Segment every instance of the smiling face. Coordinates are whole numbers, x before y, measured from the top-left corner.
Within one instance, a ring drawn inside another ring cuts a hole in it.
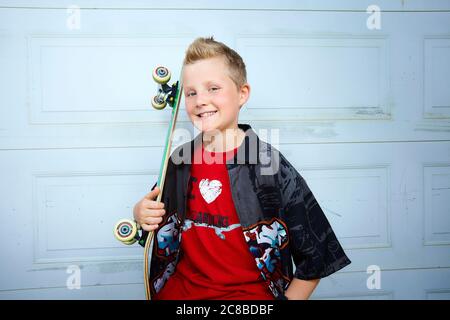
[[[241,106],[248,100],[250,89],[248,83],[239,88],[237,86],[230,77],[227,64],[224,57],[217,57],[199,60],[193,63],[184,66],[183,75],[183,82],[185,98],[186,111],[191,121],[195,127],[203,132],[210,132],[216,130],[223,132],[228,129],[234,129],[238,128],[238,116]]]

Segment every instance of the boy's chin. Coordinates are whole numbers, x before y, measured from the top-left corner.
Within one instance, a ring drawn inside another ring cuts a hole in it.
[[[197,129],[203,133],[211,133],[215,131],[219,131],[220,129],[220,128],[219,124],[215,122],[213,123],[208,123],[201,121],[194,121],[193,124]]]
[[[214,126],[212,127],[207,126],[203,128],[202,129],[198,128],[202,133],[208,134],[212,134],[216,132],[218,132],[221,130],[216,126]]]

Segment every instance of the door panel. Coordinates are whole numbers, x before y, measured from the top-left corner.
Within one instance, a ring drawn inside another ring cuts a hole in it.
[[[196,37],[213,35],[239,52],[245,60],[251,89],[251,99],[242,109],[239,122],[251,124],[259,135],[279,149],[306,179],[353,263],[342,271],[322,280],[312,298],[319,299],[450,299],[450,235],[450,90],[450,14],[448,1],[377,2],[381,12],[380,29],[368,29],[366,6],[359,1],[326,1],[304,4],[294,1],[233,1],[212,4],[207,1],[77,1],[79,8],[41,1],[0,1],[0,176],[0,224],[6,227],[0,235],[0,299],[62,298],[67,299],[143,299],[142,250],[138,245],[123,246],[114,239],[111,228],[119,218],[131,217],[134,204],[148,191],[157,178],[170,112],[151,109],[150,100],[156,88],[151,76],[153,67],[162,63],[172,70],[173,78],[177,80],[186,46]],[[176,145],[192,138],[192,127],[182,104]],[[374,265],[381,269],[380,288],[369,289],[367,268]],[[69,289],[74,270],[79,270],[81,289]]]

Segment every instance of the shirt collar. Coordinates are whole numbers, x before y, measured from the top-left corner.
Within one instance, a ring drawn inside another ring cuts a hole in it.
[[[228,159],[226,163],[232,166],[242,164],[254,164],[258,163],[259,157],[258,158],[259,150],[259,138],[252,128],[249,124],[238,124],[238,128],[242,129],[245,134],[244,139],[233,158]],[[190,142],[191,150],[191,156],[196,148],[197,147],[201,147],[202,139],[202,133],[200,133]],[[189,164],[184,162],[187,159],[183,159],[184,164]]]

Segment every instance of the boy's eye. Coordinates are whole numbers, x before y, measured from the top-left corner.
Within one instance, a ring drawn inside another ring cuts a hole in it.
[[[195,92],[191,91],[187,93],[186,96],[189,97],[196,95],[195,94]]]
[[[216,91],[220,89],[217,87],[212,87],[211,86],[210,91]]]

